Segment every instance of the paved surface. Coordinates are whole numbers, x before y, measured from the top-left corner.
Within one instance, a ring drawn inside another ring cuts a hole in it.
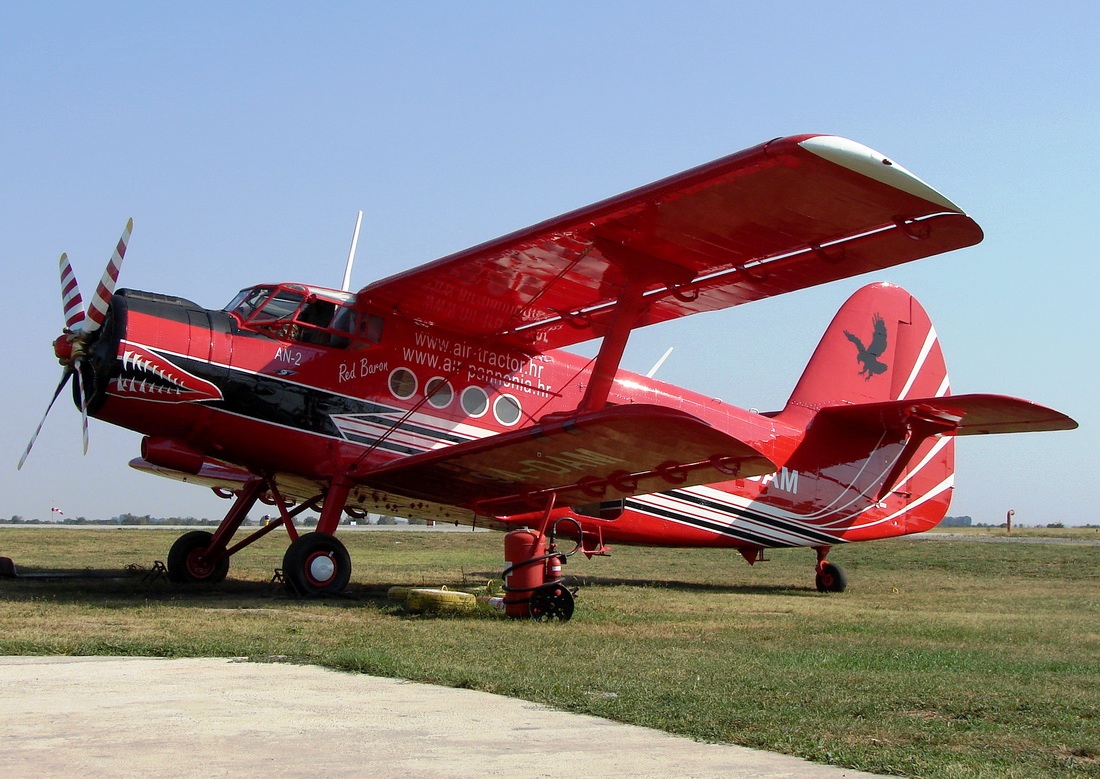
[[[720,777],[854,779],[873,775],[814,764],[796,758],[737,747],[702,744],[656,731],[548,709],[542,706],[483,693],[336,672],[305,666],[242,663],[224,659],[0,657],[0,764],[3,776],[82,776],[203,777],[248,775],[401,777],[406,779],[461,777]]]

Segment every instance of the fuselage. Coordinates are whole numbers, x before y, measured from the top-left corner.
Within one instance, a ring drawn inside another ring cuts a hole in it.
[[[533,425],[547,416],[578,408],[593,361],[564,351],[522,352],[445,332],[395,314],[358,308],[355,294],[301,285],[264,285],[243,291],[225,310],[209,310],[182,299],[125,290],[116,293],[104,333],[91,352],[92,415],[148,436],[144,457],[151,470],[217,487],[208,477],[209,467],[227,466],[275,478],[285,494],[304,501],[320,494],[336,473],[352,472],[365,476],[348,501],[349,509],[505,528],[524,518],[479,516],[472,508],[419,501],[370,488],[370,469],[416,454]],[[827,430],[827,420],[813,421],[813,409],[790,407],[778,413],[756,413],[647,377],[620,370],[609,395],[609,404],[643,403],[681,409],[757,449],[778,466],[776,474],[555,509],[607,542],[677,546],[725,546],[747,551],[780,546],[815,546],[918,532],[936,525],[946,512],[953,485],[953,442],[949,437],[924,441],[917,466],[886,480],[905,443],[878,430],[863,435]],[[565,474],[584,465],[585,453],[580,449],[573,457],[501,463],[499,478],[549,469]]]

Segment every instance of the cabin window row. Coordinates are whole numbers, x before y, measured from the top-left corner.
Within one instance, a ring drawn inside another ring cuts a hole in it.
[[[522,416],[522,406],[515,396],[505,393],[498,394],[491,402],[489,392],[481,386],[470,385],[457,394],[458,403],[464,414],[472,418],[479,418],[485,415],[491,408],[495,419],[503,426],[512,426],[519,422]],[[446,377],[439,376],[429,379],[424,385],[423,392],[427,405],[440,410],[450,407],[457,397],[454,387]],[[413,371],[405,367],[399,367],[390,372],[388,382],[390,392],[395,398],[405,401],[413,399],[420,389],[418,379]]]

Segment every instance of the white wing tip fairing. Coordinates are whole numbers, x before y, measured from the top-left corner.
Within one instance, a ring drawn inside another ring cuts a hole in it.
[[[876,151],[862,144],[839,136],[819,135],[800,141],[799,146],[822,158],[858,173],[958,213],[964,213],[958,206],[938,191],[900,165]]]

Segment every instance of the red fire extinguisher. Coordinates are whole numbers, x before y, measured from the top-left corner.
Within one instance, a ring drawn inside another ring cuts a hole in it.
[[[507,533],[505,539],[505,561],[504,592],[505,612],[510,617],[530,617],[529,603],[532,592],[545,582],[545,569],[542,558],[545,554],[545,537],[539,532],[525,527]]]
[[[564,555],[557,553],[557,546],[552,541],[547,551],[548,557],[546,561],[545,581],[548,583],[554,583],[559,582],[562,578],[562,565],[565,560]]]

